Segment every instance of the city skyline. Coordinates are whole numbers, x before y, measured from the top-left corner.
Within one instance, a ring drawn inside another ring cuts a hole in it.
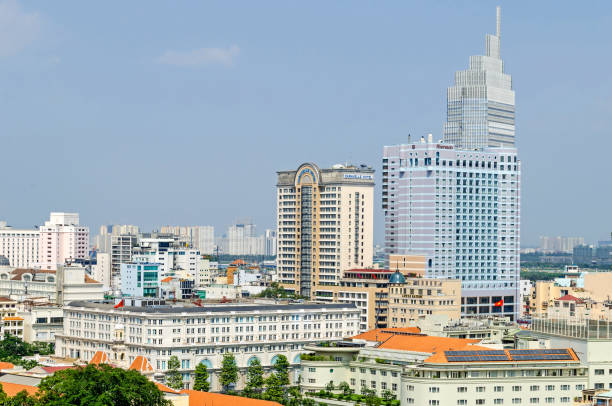
[[[323,17],[317,12],[278,4],[268,28],[242,17],[228,23],[229,10],[219,3],[194,11],[183,24],[184,28],[149,39],[133,32],[125,38],[126,20],[135,20],[139,7],[125,4],[124,19],[98,9],[118,30],[101,39],[95,36],[98,21],[85,28],[77,12],[43,5],[35,9],[17,1],[1,2],[0,17],[11,21],[9,36],[23,39],[10,47],[0,44],[6,119],[0,140],[5,151],[0,170],[13,174],[4,185],[15,194],[0,203],[1,219],[16,227],[30,228],[34,224],[42,224],[49,211],[80,212],[81,223],[96,231],[100,224],[137,224],[148,230],[166,224],[210,224],[221,230],[236,217],[250,216],[261,229],[274,227],[274,176],[277,169],[290,169],[302,162],[316,161],[324,167],[347,161],[372,165],[376,171],[376,196],[380,196],[381,183],[379,157],[383,145],[405,142],[409,132],[416,138],[431,131],[440,140],[445,119],[446,88],[452,86],[452,72],[465,68],[465,56],[482,53],[482,32],[495,32],[495,6],[484,2],[461,6],[401,6],[393,13],[359,4],[353,7],[341,33],[335,23],[346,11],[346,6],[331,4]],[[581,235],[590,243],[609,237],[609,229],[598,220],[604,217],[609,192],[600,187],[607,146],[606,97],[612,85],[605,77],[606,57],[596,52],[610,28],[605,24],[612,12],[606,3],[591,3],[591,9],[575,9],[565,4],[539,3],[525,12],[526,5],[501,2],[503,17],[503,57],[518,93],[517,142],[523,163],[523,246],[537,245],[539,235]],[[162,194],[155,199],[130,198],[159,183],[178,185],[183,194]],[[150,22],[140,22],[144,34],[162,21],[162,14],[179,15],[158,5],[152,5]],[[374,243],[382,243],[384,227],[380,208],[376,207]],[[588,156],[579,174],[570,168],[575,156]],[[47,169],[31,169],[31,162],[48,162]],[[370,19],[375,29],[365,32],[360,29]],[[590,95],[584,98],[561,97],[578,92]],[[196,16],[205,17],[205,28],[199,28]],[[277,40],[278,29],[286,30],[286,38]],[[136,175],[154,171],[156,175],[148,178]],[[568,212],[580,210],[581,216],[566,216]],[[131,167],[134,177],[122,174]],[[267,10],[251,10],[257,16]],[[587,68],[580,60],[592,60]],[[318,30],[308,30],[316,21]]]

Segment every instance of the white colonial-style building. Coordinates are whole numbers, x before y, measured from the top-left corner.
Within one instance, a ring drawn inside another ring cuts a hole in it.
[[[166,372],[169,358],[174,355],[179,358],[186,388],[192,386],[194,370],[199,363],[205,363],[212,378],[211,390],[221,390],[218,377],[224,353],[234,354],[241,376],[236,388],[243,387],[246,367],[257,358],[268,371],[281,354],[290,362],[292,382],[296,380],[299,372],[300,356],[305,345],[326,341],[340,340],[358,333],[359,323],[359,310],[352,304],[323,304],[301,303],[284,304],[266,303],[249,303],[206,305],[202,307],[191,305],[167,305],[161,300],[125,299],[125,307],[115,308],[115,303],[106,302],[74,301],[64,307],[64,334],[56,334],[56,355],[89,361],[98,350],[106,353],[112,364],[128,365],[139,356],[146,356],[158,375]]]

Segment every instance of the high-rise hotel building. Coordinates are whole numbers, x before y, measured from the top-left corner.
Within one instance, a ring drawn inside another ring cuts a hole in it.
[[[520,266],[519,256],[520,238],[520,164],[515,148],[485,148],[477,150],[466,150],[442,143],[433,143],[431,138],[418,143],[383,147],[383,208],[385,216],[385,242],[387,254],[420,254],[426,257],[426,277],[460,279],[462,283],[462,316],[493,314],[515,316],[518,309],[517,297]],[[503,306],[493,306],[503,299]]]
[[[318,286],[338,286],[343,271],[353,268],[362,268],[372,265],[373,253],[373,212],[374,170],[366,165],[356,166],[335,165],[329,169],[321,169],[313,163],[304,163],[296,170],[278,172],[277,193],[277,208],[278,212],[277,225],[277,268],[282,286],[286,289],[307,297],[316,296]]]

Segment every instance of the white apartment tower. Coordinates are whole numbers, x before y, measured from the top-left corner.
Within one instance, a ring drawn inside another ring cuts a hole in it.
[[[52,212],[50,215],[50,220],[40,227],[40,269],[56,270],[58,265],[63,265],[67,261],[79,259],[86,259],[89,254],[89,231],[88,227],[79,225],[79,213],[58,213]]]
[[[371,266],[373,257],[373,212],[374,170],[365,165],[357,166],[334,165],[331,169],[321,169],[313,163],[304,163],[296,170],[278,172],[277,193],[277,270],[282,285],[286,289],[307,297],[316,296],[317,286],[331,286],[338,285],[342,271],[354,268]]]
[[[455,72],[455,85],[449,88],[447,92],[447,121],[444,127],[444,142],[460,148],[469,149],[488,147],[515,147],[515,94],[512,88],[512,77],[504,72],[504,64],[501,58],[500,49],[501,30],[500,9],[497,6],[497,30],[496,35],[486,34],[486,55],[471,56],[468,70]]]

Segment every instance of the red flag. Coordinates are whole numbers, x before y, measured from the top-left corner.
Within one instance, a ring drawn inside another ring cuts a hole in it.
[[[124,307],[124,301],[123,299],[113,307],[115,308],[115,309]]]
[[[499,307],[503,306],[504,302],[503,303],[503,299],[499,301],[494,304],[494,307]]]

